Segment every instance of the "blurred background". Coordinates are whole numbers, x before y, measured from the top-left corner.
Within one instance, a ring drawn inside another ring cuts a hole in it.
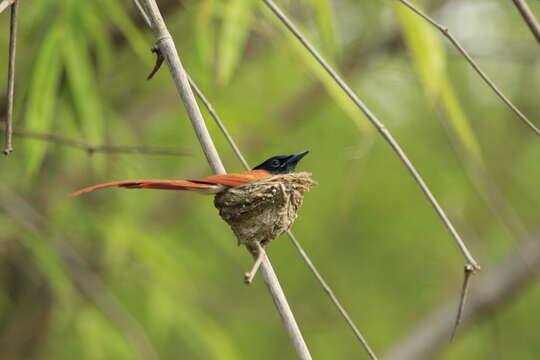
[[[211,173],[165,66],[148,82],[145,78],[154,65],[153,38],[132,2],[119,0],[69,1],[21,1],[18,34],[14,152],[0,161],[0,359],[283,359],[296,357],[260,276],[248,287],[241,281],[252,260],[214,209],[212,198],[189,193],[109,189],[72,199],[65,195],[81,187],[109,181],[139,178],[184,179]],[[260,2],[236,0],[160,0],[160,6],[186,68],[215,107],[252,166],[271,156],[311,150],[298,169],[311,172],[319,184],[307,195],[293,230],[379,356],[388,353],[444,304],[456,307],[465,263],[454,242],[408,172],[371,125]],[[470,286],[480,288],[484,274],[513,258],[519,267],[522,257],[511,258],[525,244],[538,240],[540,192],[540,141],[491,91],[444,37],[397,1],[305,0],[278,2],[399,141],[449,215],[484,270]],[[540,62],[537,43],[511,1],[424,0],[415,2],[451,30],[499,87],[539,127]],[[482,311],[460,328],[453,343],[444,338],[427,358],[437,359],[537,359],[540,352],[538,337],[540,286],[531,281],[538,267],[528,266],[526,281],[517,282],[512,296],[502,294],[488,311]],[[268,252],[315,359],[368,359],[365,353],[286,237],[272,242]],[[180,155],[163,155],[92,152],[30,137],[28,132],[58,136],[91,145],[156,146],[182,150]],[[0,13],[0,106],[4,110],[10,12]],[[202,110],[228,172],[243,171],[215,124]],[[540,15],[540,2],[528,1],[534,13]]]

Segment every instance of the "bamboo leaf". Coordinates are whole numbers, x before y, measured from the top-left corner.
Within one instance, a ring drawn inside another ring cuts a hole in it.
[[[118,27],[118,28],[126,38],[132,48],[146,66],[151,66],[154,58],[150,55],[148,42],[134,24],[127,14],[127,11],[121,6],[117,0],[99,0],[99,4],[102,9],[101,13],[109,17],[113,24]]]
[[[210,69],[214,55],[214,49],[215,43],[214,30],[212,22],[215,8],[215,0],[200,0],[199,7],[196,15],[195,24],[195,29],[194,33],[196,37],[196,44],[199,55],[200,61],[203,65],[203,69],[205,69],[206,73],[210,73],[209,69]]]
[[[95,9],[94,2],[84,2],[87,6],[83,7],[82,18],[85,33],[92,34],[90,38],[92,43],[95,44],[95,50],[99,65],[106,68],[111,66],[113,54],[110,36],[107,31],[107,27],[100,12]]]
[[[25,21],[28,25],[28,30],[31,31],[38,29],[41,29],[44,25],[49,24],[50,20],[50,14],[55,11],[55,9],[49,9],[57,3],[52,0],[43,0],[32,3],[25,11]]]
[[[51,247],[51,243],[48,239],[44,239],[40,234],[35,233],[31,233],[24,236],[19,237],[22,246],[29,251],[30,254],[34,263],[45,276],[54,291],[56,296],[61,302],[68,303],[69,295],[75,291],[69,277],[65,271],[56,251]]]
[[[56,25],[45,35],[42,45],[39,50],[33,70],[30,87],[28,93],[28,103],[25,118],[25,126],[30,130],[38,132],[48,132],[51,127],[58,95],[58,87],[62,65],[61,52],[64,29],[61,25]],[[48,147],[47,142],[26,141],[25,148],[27,153],[26,172],[26,178],[30,179],[39,169],[45,157]]]
[[[83,349],[87,359],[105,359],[109,358],[120,359],[132,359],[137,356],[128,346],[124,338],[127,334],[121,334],[114,326],[110,319],[106,318],[93,307],[86,307],[78,312],[77,320],[75,327]]]
[[[407,45],[409,49],[421,83],[427,95],[432,103],[441,102],[448,117],[449,125],[469,155],[481,161],[481,150],[475,135],[454,91],[447,74],[445,61],[446,53],[440,37],[434,29],[421,18],[399,3],[395,5],[397,10]]]
[[[432,101],[436,100],[440,94],[441,89],[445,81],[444,77],[445,73],[445,52],[438,36],[430,25],[418,16],[405,7],[400,4],[396,4],[396,8],[407,46],[411,53],[411,55],[421,82],[427,94]]]
[[[333,10],[332,5],[330,0],[311,0],[312,6],[314,10],[315,14],[315,19],[319,30],[321,34],[322,41],[326,49],[330,50],[331,53],[335,53],[339,51],[339,46],[338,46],[335,22],[335,15]]]
[[[219,56],[220,60],[217,70],[217,75],[219,83],[223,85],[228,83],[239,62],[241,56],[244,51],[253,19],[253,8],[250,1],[238,0],[230,0],[225,6],[223,12],[223,27],[219,41]]]
[[[468,154],[476,160],[481,162],[482,160],[481,150],[476,137],[472,129],[464,111],[454,90],[451,83],[447,81],[441,90],[442,102],[452,129],[465,148]]]
[[[330,76],[313,57],[310,53],[309,54],[294,36],[287,32],[285,35],[289,48],[304,62],[308,69],[322,84],[329,95],[353,122],[360,132],[366,134],[371,133],[373,129],[369,122],[365,121],[365,116]],[[276,19],[272,18],[272,21],[278,23]]]
[[[77,113],[80,119],[85,136],[90,143],[101,143],[103,131],[103,118],[101,110],[101,105],[97,94],[94,71],[90,61],[86,40],[78,27],[72,25],[68,34],[66,34],[63,51],[66,68],[67,79]]]

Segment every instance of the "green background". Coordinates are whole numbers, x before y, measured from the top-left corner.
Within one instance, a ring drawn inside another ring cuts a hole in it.
[[[218,215],[211,198],[189,193],[108,189],[78,198],[67,198],[66,193],[96,183],[135,178],[184,179],[209,175],[210,171],[165,65],[150,82],[145,80],[154,63],[151,34],[130,1],[20,1],[15,120],[16,127],[97,144],[163,146],[188,149],[191,155],[169,156],[94,153],[23,137],[14,137],[15,152],[0,160],[2,191],[0,210],[0,354],[1,359],[140,359],[140,333],[144,333],[160,359],[295,359],[294,351],[259,275],[248,288],[241,278],[253,261]],[[461,286],[464,259],[410,174],[370,124],[260,2],[240,0],[159,1],[186,68],[215,107],[252,166],[271,156],[311,150],[298,169],[311,172],[319,185],[307,194],[293,231],[379,355],[386,352],[440,305],[456,299]],[[493,93],[442,35],[396,1],[304,0],[279,3],[399,141],[457,227],[472,252],[485,269],[493,268],[537,232],[539,220],[540,141]],[[540,61],[536,42],[511,1],[422,1],[420,5],[451,29],[485,71],[530,119],[539,126]],[[285,236],[272,243],[268,252],[315,359],[368,358]],[[537,359],[540,287],[531,283],[480,320],[463,329],[436,359]],[[237,172],[243,169],[204,109],[210,131],[228,171]],[[0,84],[6,83],[9,11],[0,14]],[[532,10],[540,15],[540,3],[529,0]]]

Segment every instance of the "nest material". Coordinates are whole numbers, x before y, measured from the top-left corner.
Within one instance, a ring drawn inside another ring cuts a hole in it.
[[[242,186],[228,189],[217,194],[214,201],[215,206],[219,209],[219,214],[230,226],[238,238],[239,244],[244,244],[253,250],[257,242],[264,246],[265,245],[290,229],[297,216],[297,212],[303,201],[304,193],[317,184],[311,178],[311,173],[302,172],[282,175],[278,175]]]

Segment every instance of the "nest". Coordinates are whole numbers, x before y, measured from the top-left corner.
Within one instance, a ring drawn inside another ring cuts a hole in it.
[[[237,237],[239,245],[243,244],[253,250],[257,242],[264,246],[289,230],[297,217],[297,213],[303,201],[304,193],[317,184],[311,178],[311,173],[302,172],[282,175],[278,175],[242,186],[228,189],[217,194],[214,201],[215,206],[219,209],[219,214],[230,226]]]

